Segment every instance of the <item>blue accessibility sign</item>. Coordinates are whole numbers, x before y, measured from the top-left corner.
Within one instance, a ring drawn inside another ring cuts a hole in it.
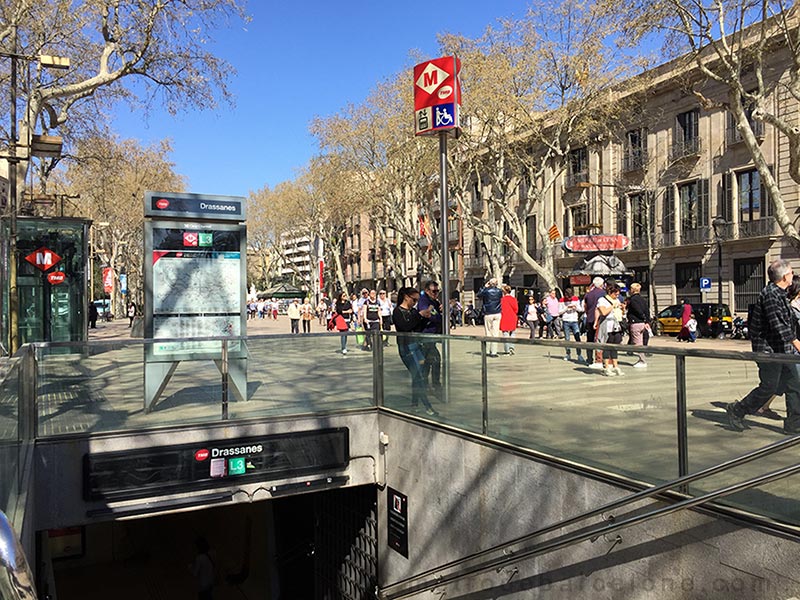
[[[712,283],[711,278],[705,277],[700,277],[699,282],[700,292],[706,292],[711,290],[711,285]]]

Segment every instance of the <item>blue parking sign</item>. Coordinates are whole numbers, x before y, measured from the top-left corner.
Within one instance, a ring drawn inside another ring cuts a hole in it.
[[[711,290],[711,279],[707,277],[702,277],[699,279],[699,283],[700,291],[702,292],[706,292]]]

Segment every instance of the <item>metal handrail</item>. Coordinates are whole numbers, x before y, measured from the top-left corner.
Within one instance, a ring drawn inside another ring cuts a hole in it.
[[[4,512],[0,510],[0,597],[4,600],[36,600],[37,597],[33,575],[21,544],[17,535]]]
[[[721,497],[782,479],[800,472],[800,464],[789,466],[721,488],[693,498],[688,498],[665,507],[647,512],[625,519],[563,535],[540,545],[515,551],[471,567],[463,571],[445,575],[437,574],[441,570],[464,564],[479,557],[506,549],[510,546],[573,524],[614,508],[629,504],[669,488],[734,467],[745,462],[777,452],[800,441],[800,434],[702,471],[632,495],[581,515],[551,525],[509,543],[502,544],[440,567],[389,585],[378,591],[381,600],[393,600],[428,590],[527,558],[537,556],[568,547],[580,542],[588,540],[682,510],[696,507]],[[391,590],[424,577],[430,579],[395,592]]]

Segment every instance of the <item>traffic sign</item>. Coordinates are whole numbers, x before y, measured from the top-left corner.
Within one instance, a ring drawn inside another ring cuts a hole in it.
[[[711,289],[711,285],[712,283],[711,278],[705,277],[701,277],[699,280],[700,292],[709,292]]]
[[[460,126],[460,115],[461,93],[459,76],[461,65],[460,60],[454,56],[445,56],[415,65],[413,75],[414,85],[415,131],[416,135],[432,134],[441,131],[457,130]]]
[[[45,247],[41,247],[25,257],[25,260],[43,272],[48,270],[61,260],[61,257],[51,250],[50,250]]]

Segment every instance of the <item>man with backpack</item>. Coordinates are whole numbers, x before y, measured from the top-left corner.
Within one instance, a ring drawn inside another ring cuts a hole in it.
[[[373,336],[371,332],[380,332],[381,324],[380,304],[377,298],[377,291],[374,289],[368,291],[368,296],[361,306],[360,320],[364,329],[364,342],[362,348],[364,350],[371,350],[371,341]]]

